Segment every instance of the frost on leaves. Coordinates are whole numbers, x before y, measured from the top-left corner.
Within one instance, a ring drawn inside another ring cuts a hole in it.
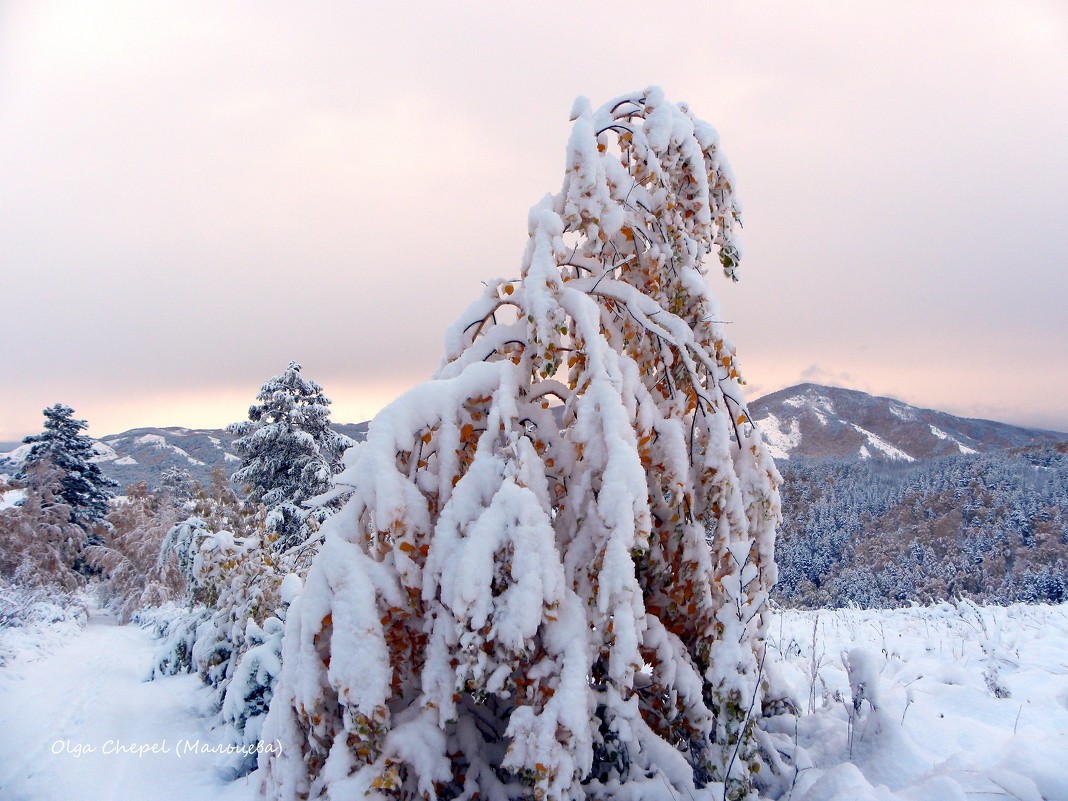
[[[263,737],[283,741],[282,753],[267,757],[267,787],[276,798],[337,797],[476,799],[569,799],[618,797],[622,786],[682,796],[721,781],[729,798],[748,797],[761,764],[752,718],[760,703],[765,603],[775,576],[773,552],[779,476],[745,410],[733,345],[724,336],[701,260],[713,250],[732,279],[739,259],[733,181],[714,130],[652,88],[593,109],[577,102],[562,191],[533,207],[520,278],[494,281],[447,334],[445,357],[434,379],[409,391],[374,418],[366,442],[350,450],[339,483],[355,489],[345,507],[324,525],[328,538],[289,617],[281,682]]]

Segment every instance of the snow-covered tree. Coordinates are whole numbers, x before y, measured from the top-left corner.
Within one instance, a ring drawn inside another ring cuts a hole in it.
[[[241,659],[252,643],[246,633],[251,622],[255,631],[280,606],[279,591],[283,576],[276,567],[276,556],[271,546],[277,535],[266,531],[262,511],[251,520],[242,520],[241,537],[232,531],[214,528],[203,517],[191,517],[170,529],[162,543],[161,562],[174,558],[190,599],[190,609],[183,619],[173,623],[155,658],[154,673],[165,675],[181,672],[196,672],[215,690],[214,699],[220,707],[227,687]]]
[[[170,496],[173,503],[180,506],[195,499],[202,488],[187,469],[179,466],[172,466],[163,470],[160,476],[160,482],[157,492]],[[221,471],[220,467],[215,469]]]
[[[248,580],[235,583],[229,580],[238,560],[233,560],[225,572],[222,568],[229,559],[221,549],[211,546],[221,538],[233,546],[255,537],[256,548],[237,548],[238,558],[247,554],[259,555],[263,532],[257,529],[264,515],[254,513],[237,497],[223,468],[217,466],[212,472],[209,485],[204,487],[195,482],[190,489],[192,512],[168,531],[160,546],[159,564],[174,563],[183,582],[190,609],[185,615],[168,623],[160,633],[164,640],[155,657],[154,674],[169,675],[182,672],[198,672],[198,666],[192,655],[200,634],[218,642],[220,634],[201,628],[201,624],[210,620],[223,605],[228,609],[241,604],[240,599],[232,597],[235,590],[243,593]],[[233,574],[248,578],[256,571],[243,565]],[[231,596],[221,604],[220,597]],[[227,651],[231,654],[235,649],[228,646]]]
[[[201,542],[194,566],[197,585],[212,615],[197,633],[197,641],[193,653],[196,668],[205,681],[217,689],[219,702],[241,656],[248,647],[245,632],[249,620],[261,625],[278,605],[278,590],[282,577],[275,571],[268,543],[261,528],[259,536],[236,538],[229,532],[214,532]]]
[[[330,401],[317,383],[301,375],[301,365],[291,361],[285,372],[264,383],[256,399],[260,402],[249,407],[248,420],[229,425],[228,431],[236,436],[232,447],[242,458],[242,466],[231,476],[234,482],[246,489],[251,504],[264,504],[267,510],[267,527],[279,534],[277,549],[286,550],[304,542],[314,527],[334,510],[324,505],[311,513],[302,504],[328,490],[332,476],[339,470],[343,451],[354,443],[351,439],[331,429],[328,408]]]
[[[259,624],[251,618],[247,621],[244,637],[248,647],[236,665],[232,678],[226,686],[221,711],[223,720],[231,733],[233,744],[238,747],[242,756],[234,765],[235,773],[243,775],[256,768],[256,746],[260,740],[261,732],[281,670],[284,623],[290,602],[301,590],[301,582],[297,574],[288,574],[278,587],[279,606]]]
[[[58,403],[43,410],[46,428],[41,434],[25,437],[24,443],[33,445],[26,457],[21,477],[37,462],[46,459],[60,471],[60,495],[71,510],[71,520],[87,530],[94,524],[102,521],[108,512],[111,489],[119,485],[104,475],[92,460],[95,456],[92,440],[80,432],[88,427],[86,421],[75,419],[73,409]]]
[[[288,616],[281,677],[262,736],[281,743],[281,753],[264,756],[267,789],[274,798],[332,797],[482,799],[687,798],[719,782],[718,797],[749,798],[761,763],[753,717],[760,713],[766,596],[775,579],[772,542],[779,513],[778,474],[744,408],[736,358],[707,285],[703,257],[713,250],[731,279],[739,262],[733,180],[713,129],[652,89],[615,99],[594,112],[583,99],[575,104],[562,190],[533,207],[519,279],[493,281],[447,334],[446,353],[434,379],[411,390],[375,416],[365,442],[350,451],[338,483],[353,491],[344,508],[324,524],[326,539]]]

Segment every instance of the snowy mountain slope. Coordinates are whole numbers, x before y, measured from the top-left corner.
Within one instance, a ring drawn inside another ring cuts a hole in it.
[[[859,391],[808,383],[781,390],[750,402],[749,410],[777,459],[786,459],[794,455],[816,458],[889,460],[902,462],[1054,442],[1068,442],[1068,433],[1043,431],[984,420],[961,418],[940,411],[918,408],[893,399],[873,396]],[[100,438],[96,447],[101,470],[124,486],[142,479],[155,486],[162,470],[174,466],[186,468],[198,480],[206,481],[216,464],[231,472],[239,463],[229,446],[233,439],[224,429],[155,428],[150,426]],[[14,475],[30,447],[8,442],[0,450],[0,474]],[[359,442],[366,438],[367,422],[356,424],[335,424],[331,427]]]
[[[229,469],[236,468],[240,459],[229,451],[232,437],[222,430],[170,427],[166,428],[140,428],[102,438],[97,443],[98,461],[103,471],[123,485],[144,479],[151,484],[157,483],[159,474],[168,467],[183,467],[199,480],[206,481],[215,465],[222,464]]]
[[[223,429],[192,429],[181,427],[150,427],[133,429],[117,434],[105,436],[95,441],[96,461],[105,474],[125,486],[143,479],[151,486],[157,486],[162,472],[171,466],[187,469],[196,480],[207,482],[213,469],[220,464],[228,474],[237,469],[241,461],[231,450],[232,436]],[[0,451],[0,474],[13,475],[18,471],[31,445],[15,445],[7,452]],[[361,442],[366,436],[366,423],[354,424],[334,424],[334,429]]]
[[[1068,440],[1068,434],[1018,427],[992,421],[962,418],[939,411],[915,407],[894,399],[874,396],[855,390],[806,383],[784,389],[752,401],[749,405],[750,415],[761,429],[776,459],[786,459],[795,455],[816,458],[854,459],[879,459],[903,462]]]

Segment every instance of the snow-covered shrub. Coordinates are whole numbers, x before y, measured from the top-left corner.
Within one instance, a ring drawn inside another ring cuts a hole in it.
[[[235,768],[239,775],[246,774],[256,768],[256,746],[259,742],[263,723],[273,696],[273,690],[281,671],[281,658],[284,618],[272,615],[266,619],[262,628],[250,619],[246,625],[245,638],[247,649],[238,662],[233,677],[226,687],[223,698],[221,713],[224,722],[231,728],[233,742],[243,756]]]
[[[713,250],[732,279],[738,264],[732,179],[714,130],[653,90],[617,98],[594,112],[584,100],[575,105],[563,190],[532,208],[520,278],[494,281],[448,333],[445,357],[434,379],[410,391],[375,416],[365,442],[349,451],[338,484],[353,493],[344,508],[323,525],[327,537],[288,616],[281,677],[263,734],[283,747],[262,759],[269,795],[286,800],[309,797],[549,799],[686,797],[717,781],[730,799],[753,797],[753,775],[761,769],[752,711],[759,713],[767,594],[775,579],[772,542],[779,513],[778,474],[745,410],[736,358],[706,283],[703,256]]]
[[[100,592],[104,601],[115,609],[121,622],[127,622],[138,609],[160,605],[181,595],[186,587],[174,558],[160,559],[162,544],[175,523],[179,512],[170,496],[150,493],[144,481],[129,486],[122,501],[114,505],[107,517],[109,528],[100,532],[100,544],[86,547],[86,562],[101,572]]]
[[[213,605],[219,596],[218,571],[212,568],[211,560],[204,561],[201,550],[205,542],[220,532],[226,532],[231,541],[235,538],[242,540],[256,533],[256,526],[263,520],[239,500],[221,466],[212,471],[209,487],[203,487],[195,483],[191,489],[191,497],[184,505],[190,514],[168,530],[161,543],[158,559],[160,564],[173,562],[184,583],[191,605]]]
[[[43,458],[26,467],[23,474],[26,495],[21,505],[0,510],[0,577],[25,586],[50,587],[63,592],[71,592],[84,585],[84,578],[76,569],[87,540],[86,530],[73,521],[71,507],[61,498],[63,472],[47,459]]]
[[[32,660],[33,656],[67,640],[71,634],[85,625],[88,619],[88,607],[83,593],[63,591],[54,586],[30,585],[13,582],[0,575],[0,668],[19,658]]]
[[[258,507],[242,501],[235,492],[228,476],[220,465],[212,470],[208,486],[195,486],[190,516],[202,520],[207,528],[212,531],[230,531],[240,536],[251,533],[257,524],[254,519],[258,513]]]
[[[81,593],[73,594],[59,592],[53,587],[16,584],[0,575],[0,629],[22,627],[46,624],[69,620],[76,620],[84,623],[87,618],[87,606]]]
[[[257,760],[255,746],[259,743],[263,726],[281,670],[284,623],[289,606],[302,588],[302,583],[296,574],[288,574],[280,586],[280,605],[273,615],[268,616],[261,627],[251,620],[247,624],[245,636],[248,648],[238,663],[232,679],[226,687],[221,710],[222,718],[232,731],[232,741],[242,756],[235,766],[235,772],[241,776],[255,769]]]
[[[189,517],[169,529],[160,546],[159,563],[173,562],[184,583],[191,604],[204,604],[204,596],[208,591],[208,587],[201,587],[198,580],[197,561],[201,544],[214,533],[207,522],[199,517]]]
[[[176,615],[164,625],[156,624],[156,634],[163,640],[154,655],[150,678],[196,672],[193,654],[200,625],[211,617],[211,610],[202,606],[198,606]]]
[[[217,690],[217,697],[220,703],[226,686],[234,674],[238,662],[249,645],[245,635],[248,623],[261,624],[279,605],[278,588],[282,578],[274,569],[268,542],[263,535],[237,539],[229,532],[216,532],[202,542],[195,565],[197,586],[204,592],[204,602],[213,613],[197,627],[193,658],[198,673]]]

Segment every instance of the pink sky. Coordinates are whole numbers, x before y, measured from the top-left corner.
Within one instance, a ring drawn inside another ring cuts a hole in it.
[[[529,206],[560,185],[568,112],[579,93],[595,102],[655,83],[719,129],[745,205],[745,259],[737,286],[710,274],[755,396],[804,380],[847,386],[961,414],[1068,430],[1068,339],[1062,322],[1068,281],[1068,7],[1058,2],[704,3],[669,12],[654,4],[466,4],[56,3],[36,1],[0,5],[0,328],[6,341],[0,365],[0,441],[39,431],[43,406],[66,402],[101,435],[143,425],[221,426],[243,417],[260,384],[295,358],[333,397],[336,421],[359,421],[435,369],[445,328],[479,291],[481,279],[517,274]]]

